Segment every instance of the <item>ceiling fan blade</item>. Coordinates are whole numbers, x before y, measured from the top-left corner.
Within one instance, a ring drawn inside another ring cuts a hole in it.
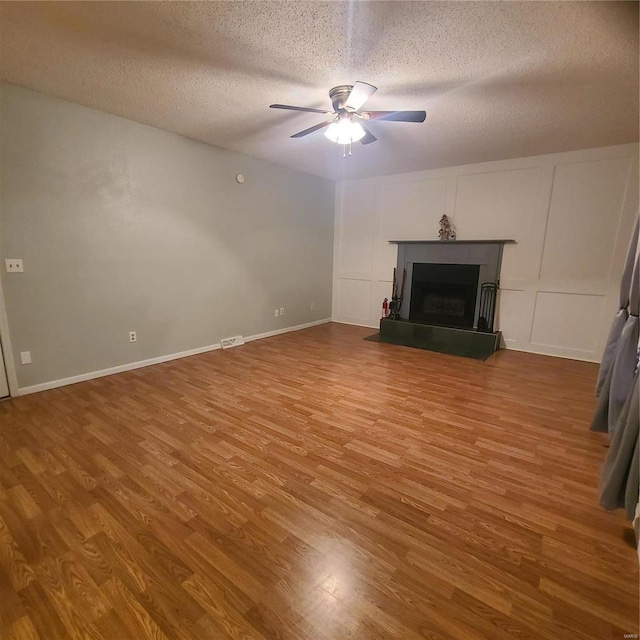
[[[299,132],[289,137],[298,138],[303,137],[318,130],[328,126],[331,122],[323,122],[313,126],[309,128]]]
[[[370,120],[378,120],[421,123],[425,121],[426,115],[426,111],[371,111],[367,112]]]
[[[366,145],[374,142],[378,140],[377,139],[370,131],[363,127],[366,135],[361,139],[360,140],[361,144]]]
[[[358,111],[373,94],[377,91],[377,87],[363,82],[356,82],[351,91],[344,106],[356,111]]]
[[[296,111],[318,113],[324,114],[333,113],[326,110],[321,110],[312,108],[300,107],[288,105],[276,104],[271,104],[270,108]]]

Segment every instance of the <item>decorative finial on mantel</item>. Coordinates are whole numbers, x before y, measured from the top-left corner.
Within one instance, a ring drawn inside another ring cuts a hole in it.
[[[456,240],[456,233],[453,228],[451,223],[446,215],[443,215],[439,222],[440,223],[439,238],[441,240]]]

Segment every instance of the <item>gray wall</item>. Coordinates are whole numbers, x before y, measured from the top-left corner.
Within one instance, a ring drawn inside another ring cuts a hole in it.
[[[334,185],[329,181],[214,147],[12,85],[1,85],[1,256],[24,259],[24,274],[7,274],[2,264],[2,280],[19,385],[23,387],[217,343],[221,338],[241,334],[247,336],[330,317],[331,302],[334,201]],[[21,366],[18,352],[31,350],[33,364]],[[127,342],[130,329],[138,332],[138,343]],[[286,307],[284,318],[274,318],[275,307]],[[245,184],[236,184],[235,174],[244,173]]]

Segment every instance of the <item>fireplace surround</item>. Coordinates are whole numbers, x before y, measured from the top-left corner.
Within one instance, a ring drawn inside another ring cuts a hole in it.
[[[398,320],[381,320],[379,340],[484,359],[500,347],[500,332],[487,329],[493,327],[493,318],[480,317],[482,289],[483,285],[499,288],[501,263],[504,245],[515,243],[515,240],[457,240],[447,241],[435,240],[389,241],[398,246],[397,272],[401,278],[406,268],[405,288]]]

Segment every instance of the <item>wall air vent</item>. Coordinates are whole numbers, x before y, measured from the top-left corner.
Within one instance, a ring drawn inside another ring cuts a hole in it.
[[[246,344],[243,336],[239,335],[240,336],[229,337],[231,338],[225,338],[221,340],[221,348],[225,349],[238,346]]]

